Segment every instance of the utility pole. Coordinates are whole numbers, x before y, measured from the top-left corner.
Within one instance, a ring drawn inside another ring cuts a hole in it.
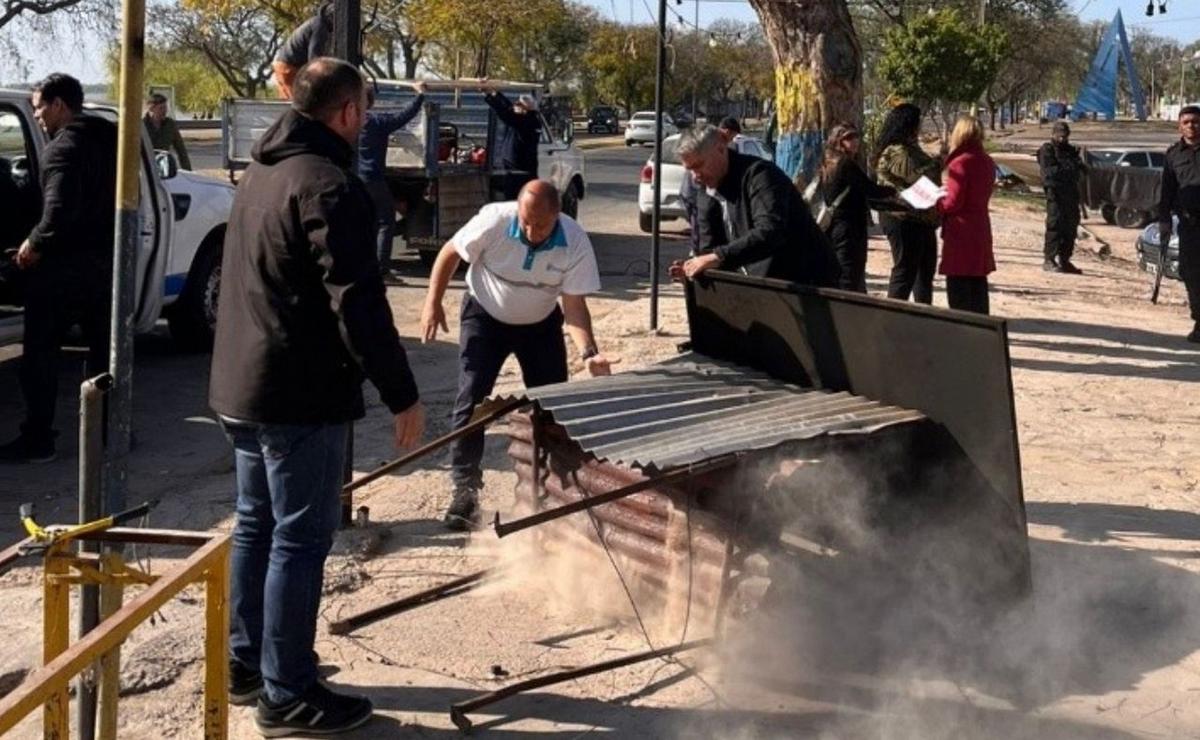
[[[136,308],[136,288],[137,256],[140,244],[140,185],[142,145],[141,105],[143,90],[145,8],[143,0],[123,0],[122,23],[119,126],[116,196],[116,217],[109,368],[114,381],[110,398],[107,455],[105,477],[105,515],[125,509],[132,426],[133,332]]]
[[[664,103],[663,99],[664,77],[666,62],[666,0],[659,0],[656,76],[655,93],[655,144],[654,155],[652,220],[650,274],[651,282],[650,309],[650,331],[658,331],[658,309],[661,205],[662,181],[662,155]]]
[[[700,13],[700,0],[695,0],[694,20],[693,29],[696,36],[698,52],[703,53],[704,46],[702,42],[699,23]],[[696,125],[697,115],[698,75],[693,77],[693,84],[691,114],[693,125]]]
[[[333,43],[333,56],[343,59],[358,67],[362,65],[361,40],[361,0],[335,0],[334,10]],[[343,479],[346,484],[353,479],[354,461],[354,425],[351,421],[347,426],[345,458],[343,473]],[[341,509],[341,527],[347,528],[353,525],[353,504],[343,499]]]

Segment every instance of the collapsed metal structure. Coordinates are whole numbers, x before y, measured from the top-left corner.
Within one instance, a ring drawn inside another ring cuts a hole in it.
[[[535,526],[543,548],[589,548],[618,567],[632,594],[705,625],[712,636],[516,684],[452,706],[451,717],[464,732],[472,726],[466,714],[515,693],[709,644],[719,637],[732,594],[751,569],[749,556],[788,557],[799,546],[906,574],[889,562],[919,557],[946,561],[938,576],[954,583],[944,594],[991,608],[1029,591],[1030,568],[1006,330],[1002,319],[716,271],[687,286],[690,351],[673,360],[613,376],[580,380],[494,397],[477,409],[477,424],[511,413],[509,453],[518,477],[516,501],[525,518],[492,524],[500,538]],[[332,630],[344,633],[367,622],[470,589],[488,574],[475,575],[341,621]],[[834,512],[842,499],[858,501],[863,524],[875,534],[869,545],[840,537]]]

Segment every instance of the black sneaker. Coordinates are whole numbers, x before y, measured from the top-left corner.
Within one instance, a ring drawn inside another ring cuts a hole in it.
[[[478,505],[478,489],[471,487],[456,487],[450,504],[443,518],[443,522],[446,527],[454,531],[470,531],[478,528],[481,516]]]
[[[1066,274],[1082,274],[1082,270],[1069,261],[1063,261],[1058,267],[1058,272]]]
[[[284,737],[294,735],[331,735],[346,732],[366,724],[372,718],[373,706],[368,698],[360,696],[337,694],[318,682],[300,699],[277,706],[271,706],[260,695],[255,715],[255,722],[260,733],[265,737]]]
[[[1200,322],[1196,322],[1192,331],[1187,335],[1186,340],[1193,343],[1200,343]]]
[[[1047,272],[1058,272],[1059,270],[1058,264],[1053,260],[1045,260],[1043,264],[1043,270]]]
[[[38,464],[51,462],[56,459],[56,451],[53,439],[41,442],[23,434],[8,443],[0,446],[0,464]]]
[[[229,703],[235,705],[253,705],[259,697],[264,683],[260,671],[246,667],[239,661],[235,659],[229,659]]]

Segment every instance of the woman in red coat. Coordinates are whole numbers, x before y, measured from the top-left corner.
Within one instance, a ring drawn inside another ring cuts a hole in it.
[[[935,206],[942,217],[942,259],[938,272],[946,277],[946,289],[949,307],[984,314],[989,314],[988,275],[995,270],[990,219],[988,209],[995,176],[995,165],[983,148],[983,128],[977,118],[962,115],[958,120],[950,137],[951,152],[947,159],[943,180],[945,192]]]

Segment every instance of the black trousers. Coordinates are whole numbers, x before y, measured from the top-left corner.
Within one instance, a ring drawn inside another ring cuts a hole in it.
[[[867,232],[845,227],[835,221],[830,230],[829,234],[840,269],[838,287],[843,290],[862,293],[866,293],[866,266],[868,251],[868,237]]]
[[[502,176],[501,187],[503,194],[505,200],[516,200],[522,187],[527,183],[537,178],[536,173],[532,173],[521,171],[511,171]]]
[[[1180,260],[1180,273],[1186,287],[1191,317],[1194,322],[1200,324],[1200,223],[1190,223],[1181,218],[1179,222]]]
[[[488,314],[478,302],[468,295],[462,305],[459,342],[460,350],[458,393],[452,415],[452,429],[460,429],[468,423],[476,405],[490,394],[503,364],[510,354],[515,354],[521,369],[524,385],[529,388],[567,381],[568,377],[566,350],[563,337],[563,314],[557,306],[548,317],[537,323],[528,325],[512,325],[499,321]],[[452,480],[456,488],[468,487],[477,489],[482,486],[482,461],[484,449],[484,431],[481,429],[454,442],[451,449]]]
[[[1079,201],[1051,196],[1047,198],[1046,211],[1046,226],[1044,244],[1044,260],[1049,261],[1057,261],[1060,265],[1070,260],[1074,251],[1078,227],[1080,223],[1080,206]]]
[[[889,280],[888,297],[908,301],[910,294],[917,303],[932,304],[933,282],[937,259],[937,242],[935,226],[914,220],[889,217],[883,220],[883,227],[890,244],[893,257],[893,266]]]
[[[990,313],[989,290],[988,279],[984,277],[946,276],[946,290],[949,307],[954,309],[973,312],[986,315]]]
[[[26,418],[20,430],[37,443],[52,442],[61,350],[68,333],[74,326],[81,326],[88,349],[85,378],[108,370],[111,304],[111,267],[98,261],[94,264],[39,266],[30,271],[25,293],[23,351],[18,372],[26,408]]]

